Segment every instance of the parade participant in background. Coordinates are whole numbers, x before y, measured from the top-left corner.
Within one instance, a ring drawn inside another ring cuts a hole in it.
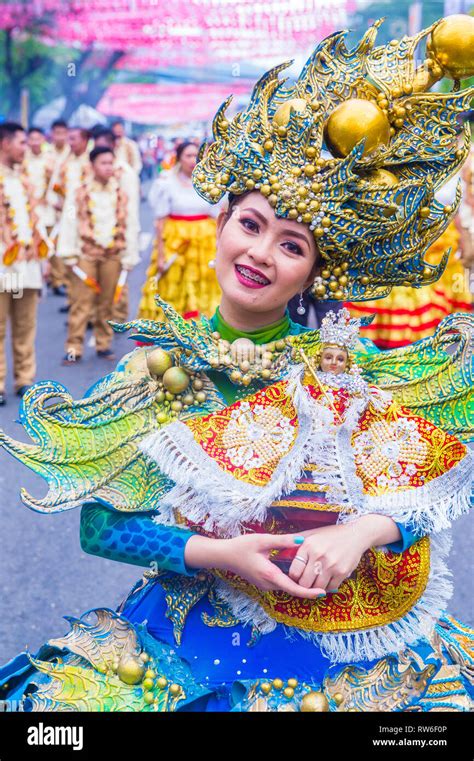
[[[116,155],[118,159],[129,164],[139,177],[142,168],[142,161],[138,145],[135,140],[128,138],[125,134],[124,124],[122,120],[116,120],[111,125],[111,129],[115,136],[117,141],[115,149]]]
[[[197,195],[190,178],[196,162],[198,150],[194,143],[183,142],[176,151],[177,162],[173,169],[161,173],[150,188],[149,199],[155,218],[156,239],[139,307],[138,317],[146,319],[159,319],[163,316],[154,299],[156,293],[186,318],[202,315],[212,315],[219,301],[220,292],[212,263],[215,251],[215,216],[218,211]]]
[[[94,136],[94,143],[95,147],[99,147],[104,146],[110,148],[114,153],[114,173],[119,181],[122,188],[129,198],[129,209],[133,210],[134,218],[132,223],[140,231],[140,221],[139,217],[140,205],[140,183],[138,174],[131,166],[116,155],[116,151],[117,139],[112,131],[105,128],[96,132]],[[129,296],[128,283],[125,282],[121,290],[119,298],[114,305],[112,319],[117,322],[126,322],[129,317]]]
[[[24,161],[24,170],[28,181],[33,189],[35,202],[35,210],[44,237],[48,237],[55,223],[55,211],[47,199],[47,195],[53,173],[54,167],[51,154],[46,148],[45,136],[42,130],[36,127],[31,127],[28,132],[28,145]]]
[[[156,162],[156,139],[153,135],[144,133],[138,142],[139,148],[143,163],[142,176],[142,180],[151,180],[154,178],[154,174]]]
[[[75,192],[84,178],[89,166],[88,146],[89,142],[89,132],[82,128],[74,126],[68,129],[68,141],[70,149],[63,161],[58,164],[52,178],[48,199],[53,205],[57,212],[59,218],[58,225],[58,231],[66,216],[74,214],[75,202]],[[69,298],[69,284],[70,270],[64,269],[64,275]],[[58,310],[64,313],[69,311],[70,305],[69,303]]]
[[[461,220],[452,221],[446,230],[432,245],[425,255],[429,275],[430,267],[439,264],[446,252],[450,254],[443,274],[437,282],[417,288],[407,285],[394,288],[386,298],[356,303],[347,303],[352,315],[359,318],[374,315],[373,322],[361,328],[361,335],[370,339],[381,349],[389,349],[401,347],[434,334],[436,327],[445,316],[454,312],[468,312],[472,310],[472,299],[466,269],[461,260],[459,225]],[[448,182],[436,195],[438,202],[447,206],[455,202],[456,190],[459,179],[458,174]],[[396,184],[397,180],[393,174],[385,170],[381,181]]]
[[[66,353],[63,364],[74,364],[82,358],[84,339],[89,318],[95,307],[94,333],[97,356],[106,359],[114,359],[111,347],[113,333],[108,321],[112,319],[114,297],[121,270],[130,270],[138,261],[138,232],[135,200],[131,201],[123,189],[119,179],[115,176],[113,151],[106,147],[93,148],[90,154],[91,167],[75,192],[74,213],[63,215],[58,239],[57,254],[72,271],[69,279],[71,308],[69,314]],[[67,203],[71,203],[69,195]]]
[[[22,419],[34,446],[1,435],[6,450],[48,481],[49,493],[40,499],[22,492],[24,504],[46,514],[83,506],[81,543],[85,551],[147,568],[118,613],[101,608],[70,621],[71,632],[44,645],[34,658],[23,653],[0,670],[1,698],[20,701],[23,710],[156,711],[468,711],[472,706],[472,631],[443,612],[451,592],[446,562],[451,522],[468,509],[472,482],[472,458],[466,445],[474,435],[471,411],[473,316],[448,316],[435,337],[387,354],[358,339],[352,323],[332,317],[319,333],[291,323],[286,308],[289,299],[311,287],[326,301],[368,298],[405,280],[407,271],[424,278],[424,253],[454,217],[456,206],[442,207],[431,192],[460,167],[468,152],[457,148],[452,118],[470,102],[474,92],[425,93],[446,71],[438,64],[414,74],[413,58],[421,40],[431,34],[429,54],[441,57],[435,29],[374,49],[378,23],[349,51],[341,33],[322,40],[292,87],[278,76],[289,64],[277,66],[256,84],[247,109],[230,119],[223,104],[213,121],[213,140],[192,175],[198,193],[213,204],[229,192],[229,206],[218,218],[216,269],[223,297],[212,319],[188,322],[161,301],[168,322],[136,321],[120,328],[154,346],[137,348],[76,404],[62,386],[52,382],[31,390],[23,402]],[[361,179],[382,164],[395,165],[403,188],[371,187]],[[408,98],[405,123],[397,114],[394,129],[379,103],[389,95],[398,111]],[[341,373],[328,369],[322,345],[341,349]],[[474,36],[474,19],[463,17],[455,39]],[[288,574],[277,566],[285,551],[294,551]],[[334,158],[321,160],[323,136]],[[396,218],[379,213],[398,202]],[[444,65],[457,61],[456,47]]]
[[[73,126],[68,131],[69,152],[64,151],[64,159],[57,166],[52,179],[51,197],[54,205],[58,212],[62,214],[65,204],[65,200],[68,195],[74,195],[75,191],[84,177],[89,165],[88,149],[89,137],[88,131],[82,128]]]
[[[50,137],[51,140],[50,145],[50,150],[55,159],[55,164],[61,163],[66,159],[70,152],[70,147],[68,139],[68,126],[66,121],[60,119],[54,121],[51,126]]]
[[[52,166],[52,176],[51,181],[57,174],[60,167],[70,154],[70,148],[68,140],[68,127],[66,121],[60,119],[55,121],[51,124],[49,151],[51,156]],[[63,262],[54,253],[50,259],[50,277],[49,281],[54,294],[60,296],[66,295],[65,284],[66,286],[66,275]],[[55,217],[54,220],[54,225],[52,233],[53,243],[56,244],[57,238],[58,224],[60,220],[60,209],[58,206],[58,198],[52,191],[52,185],[48,190],[47,199],[49,206],[53,208]]]
[[[28,387],[33,383],[36,371],[35,342],[38,299],[42,287],[43,279],[41,258],[47,257],[48,249],[38,230],[38,219],[34,213],[34,191],[20,171],[20,167],[24,161],[27,148],[27,137],[21,125],[9,121],[0,125],[0,405],[6,404],[5,388],[6,374],[5,339],[7,324],[10,319],[13,354],[14,387],[18,396],[23,396]]]
[[[114,157],[114,170],[124,189],[125,190],[129,189],[137,199],[137,208],[139,208],[139,181],[138,176],[130,164],[123,160],[118,153],[117,146],[118,140],[112,131],[106,128],[96,130],[94,134],[94,147],[106,147],[113,151]]]

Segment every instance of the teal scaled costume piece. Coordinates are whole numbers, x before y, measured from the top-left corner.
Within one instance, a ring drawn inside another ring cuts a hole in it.
[[[68,618],[72,631],[64,638],[51,640],[33,657],[22,654],[0,669],[0,696],[21,700],[24,710],[129,710],[142,711],[235,710],[299,710],[304,696],[315,693],[329,710],[436,710],[443,706],[453,710],[469,710],[468,662],[472,664],[472,632],[449,617],[441,618],[430,641],[423,641],[397,656],[359,660],[354,665],[332,664],[311,641],[290,635],[288,628],[280,625],[267,635],[241,623],[215,591],[213,575],[185,567],[184,546],[193,533],[184,527],[157,525],[160,497],[173,486],[134,445],[157,426],[156,385],[145,364],[152,347],[138,349],[123,359],[117,370],[97,383],[81,402],[75,404],[57,385],[38,383],[26,396],[20,414],[35,444],[26,446],[3,436],[3,445],[14,455],[48,479],[51,491],[40,501],[23,492],[23,500],[34,509],[49,513],[84,504],[81,523],[81,541],[85,551],[149,568],[116,613],[102,608],[76,619]],[[467,406],[458,403],[474,378],[466,360],[473,325],[448,319],[441,325],[434,339],[420,342],[416,349],[420,361],[417,380],[413,369],[412,348],[391,353],[398,380],[410,378],[410,394],[421,388],[419,400],[436,420],[448,404],[457,432],[466,438],[473,420]],[[242,389],[233,386],[224,372],[211,368],[205,359],[214,329],[232,340],[235,336],[217,312],[213,320],[190,325],[164,305],[170,320],[167,324],[131,323],[132,337],[160,345],[191,372],[199,369],[207,396],[198,409],[200,415],[229,403],[231,389],[245,397],[262,383]],[[366,341],[358,347],[357,358],[366,378],[383,377],[388,357],[375,351]],[[303,331],[286,318],[273,338],[298,333],[309,350],[318,333]],[[405,524],[398,524],[402,534],[399,550],[409,547],[418,536]],[[277,678],[290,679],[289,692],[268,689],[268,684]],[[64,400],[46,407],[44,403],[60,392]],[[193,355],[185,354],[192,340],[197,348]],[[235,637],[242,646],[229,647]],[[429,401],[425,390],[435,388]],[[437,401],[440,388],[443,392],[441,406]],[[450,356],[441,350],[447,344]]]
[[[194,535],[192,531],[174,527],[166,527],[153,522],[153,516],[160,513],[126,515],[96,503],[83,507],[81,517],[81,546],[85,552],[111,559],[148,568],[154,564],[163,569],[186,575],[194,575],[195,571],[187,568],[184,559],[184,551],[187,540]]]

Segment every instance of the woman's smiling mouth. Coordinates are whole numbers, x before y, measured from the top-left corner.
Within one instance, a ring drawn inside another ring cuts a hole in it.
[[[236,276],[239,282],[245,286],[251,288],[262,288],[270,284],[271,281],[259,271],[247,266],[236,264],[235,267]]]

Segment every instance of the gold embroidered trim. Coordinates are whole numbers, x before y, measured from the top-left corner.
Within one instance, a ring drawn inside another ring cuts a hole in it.
[[[403,553],[385,553],[379,550],[372,549],[364,554],[353,578],[346,579],[337,592],[317,600],[308,600],[294,597],[279,591],[265,592],[229,572],[213,571],[217,576],[258,602],[275,621],[308,631],[333,633],[360,631],[393,623],[410,611],[421,597],[427,585],[430,568],[430,543],[428,537],[423,537]]]

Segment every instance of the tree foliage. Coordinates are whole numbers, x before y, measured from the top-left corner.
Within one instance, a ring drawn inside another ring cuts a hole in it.
[[[16,0],[8,14],[0,18],[0,58],[0,90],[2,94],[0,111],[5,118],[18,119],[20,115],[20,94],[23,89],[28,90],[31,114],[50,101],[63,95],[65,104],[61,117],[68,119],[81,102],[95,107],[114,77],[114,67],[123,55],[122,51],[108,51],[99,55],[93,48],[79,49],[72,48],[52,42],[56,14],[50,12],[40,15],[32,13],[30,0]]]

